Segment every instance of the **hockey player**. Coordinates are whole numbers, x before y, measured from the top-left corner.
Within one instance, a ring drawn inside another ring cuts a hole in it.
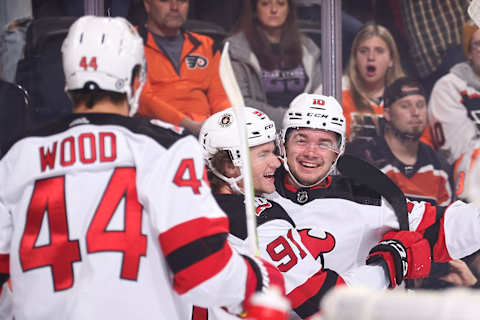
[[[321,252],[333,247],[332,238],[319,229],[303,230],[301,234],[295,229],[296,225],[284,209],[276,203],[260,196],[265,193],[271,193],[275,190],[274,181],[274,174],[280,163],[275,152],[276,132],[274,122],[261,112],[253,108],[245,107],[245,119],[252,172],[253,187],[256,195],[256,211],[258,243],[261,256],[276,266],[285,276],[287,296],[297,314],[305,319],[318,311],[320,300],[329,289],[345,282],[352,284],[361,281],[360,274],[378,282],[380,287],[387,287],[385,273],[381,267],[365,266],[345,275],[345,280],[332,270],[323,270],[320,256]],[[206,120],[201,130],[199,138],[205,152],[204,156],[208,164],[208,177],[216,200],[229,217],[231,232],[228,240],[240,251],[248,251],[244,195],[243,176],[241,170],[244,161],[240,153],[240,141],[238,135],[237,119],[231,108],[212,115]],[[209,310],[220,318],[216,310]]]
[[[226,306],[241,311],[253,293],[268,286],[282,286],[282,276],[272,265],[262,260],[238,254],[226,241],[229,231],[227,218],[217,205],[206,182],[202,179],[205,169],[199,144],[192,136],[179,136],[172,127],[155,120],[126,117],[135,113],[145,77],[143,43],[135,30],[125,19],[84,16],[72,25],[62,47],[67,92],[74,105],[74,114],[65,117],[20,139],[8,147],[0,162],[0,178],[3,183],[0,189],[0,270],[3,281],[10,274],[13,287],[13,312],[16,319],[188,319],[190,310],[181,309],[182,298],[203,306]]]
[[[399,224],[391,204],[381,195],[368,186],[361,184],[354,179],[339,175],[333,175],[337,161],[344,151],[345,139],[345,122],[341,107],[334,98],[320,95],[302,94],[293,100],[284,118],[281,134],[281,151],[283,155],[283,167],[278,170],[275,177],[276,192],[266,196],[271,200],[277,202],[288,212],[298,229],[320,227],[334,240],[335,245],[324,253],[324,267],[336,271],[341,275],[355,267],[364,264],[371,248],[375,246],[370,256],[369,263],[383,261],[389,274],[392,288],[406,278],[422,278],[429,274],[429,261],[419,259],[419,255],[411,254],[406,260],[403,248],[415,249],[410,252],[422,252],[426,250],[424,241],[421,236],[428,240],[434,261],[443,262],[468,255],[480,248],[480,213],[477,208],[457,201],[447,208],[434,207],[427,203],[408,203],[409,229],[419,233],[397,232],[389,232],[399,228]],[[380,245],[375,244],[382,240]]]

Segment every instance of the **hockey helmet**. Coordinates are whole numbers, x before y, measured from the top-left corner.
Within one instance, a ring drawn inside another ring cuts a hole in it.
[[[289,129],[307,128],[316,129],[334,132],[338,135],[337,145],[333,150],[337,155],[336,159],[328,173],[327,176],[335,169],[335,165],[337,160],[344,152],[346,140],[345,136],[346,128],[346,122],[343,114],[343,110],[341,106],[334,97],[315,94],[302,93],[295,98],[291,103],[283,118],[282,128],[280,134],[283,145],[280,147],[283,165],[294,181],[299,185],[303,187],[308,187],[319,184],[325,177],[312,185],[304,185],[297,180],[289,170],[285,147],[287,136]]]
[[[240,152],[240,142],[237,117],[235,116],[232,107],[214,114],[205,121],[201,129],[199,137],[200,142],[204,150],[204,157],[209,164],[211,158],[220,150],[227,150],[234,165],[240,167],[242,163]],[[259,110],[249,107],[245,107],[245,123],[247,131],[248,146],[252,147],[276,140],[276,131],[274,122],[266,115]]]
[[[90,89],[99,89],[127,94],[131,115],[135,114],[138,107],[138,100],[145,81],[145,70],[146,66],[142,39],[134,28],[126,19],[119,17],[106,17],[84,16],[76,20],[70,28],[67,36],[62,45],[63,66],[66,84],[65,90]],[[131,87],[133,74],[135,66],[140,66],[140,85],[133,96]]]

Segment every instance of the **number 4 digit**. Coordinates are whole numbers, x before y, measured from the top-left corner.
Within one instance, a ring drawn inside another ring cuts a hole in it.
[[[182,187],[191,187],[194,194],[200,194],[200,190],[201,182],[197,177],[195,171],[194,159],[190,158],[188,159],[183,159],[178,168],[173,181],[177,186]],[[188,178],[184,178],[185,173],[188,173]]]
[[[85,71],[89,67],[95,70],[96,71],[98,67],[96,57],[92,57],[88,63],[87,62],[87,57],[85,56],[83,56],[80,61],[80,67],[84,69]]]
[[[62,176],[38,181],[35,185],[34,192],[28,209],[25,229],[20,246],[20,260],[23,270],[26,271],[47,266],[51,267],[54,280],[54,287],[56,291],[68,289],[73,286],[73,263],[81,260],[78,240],[70,240],[68,234],[68,226],[65,202],[65,187],[64,182],[65,178]],[[36,247],[36,242],[41,230],[42,221],[46,213],[48,220],[48,224],[50,228],[50,244]]]

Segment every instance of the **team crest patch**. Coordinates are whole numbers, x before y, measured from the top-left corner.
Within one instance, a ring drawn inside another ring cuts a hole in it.
[[[299,191],[297,194],[297,202],[303,204],[307,202],[308,200],[308,195],[307,191]]]
[[[219,123],[219,125],[224,128],[229,127],[232,123],[232,115],[230,113],[226,113],[220,118]]]
[[[263,198],[255,198],[256,211],[256,215],[258,216],[264,211],[267,209],[272,207],[272,204],[267,200]]]
[[[192,55],[194,54],[190,55],[187,55],[185,59],[187,64],[187,67],[190,69],[203,68],[207,67],[208,63],[208,59],[202,56],[198,55]]]

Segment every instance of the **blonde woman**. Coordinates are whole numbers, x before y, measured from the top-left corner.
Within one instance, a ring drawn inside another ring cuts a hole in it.
[[[380,133],[382,127],[380,119],[383,113],[383,95],[385,87],[400,77],[405,76],[401,63],[395,40],[389,31],[381,25],[367,24],[359,31],[354,40],[346,72],[343,81],[342,104],[347,125],[346,134],[349,141],[356,139],[370,139]],[[421,138],[422,142],[432,145],[428,128]]]

